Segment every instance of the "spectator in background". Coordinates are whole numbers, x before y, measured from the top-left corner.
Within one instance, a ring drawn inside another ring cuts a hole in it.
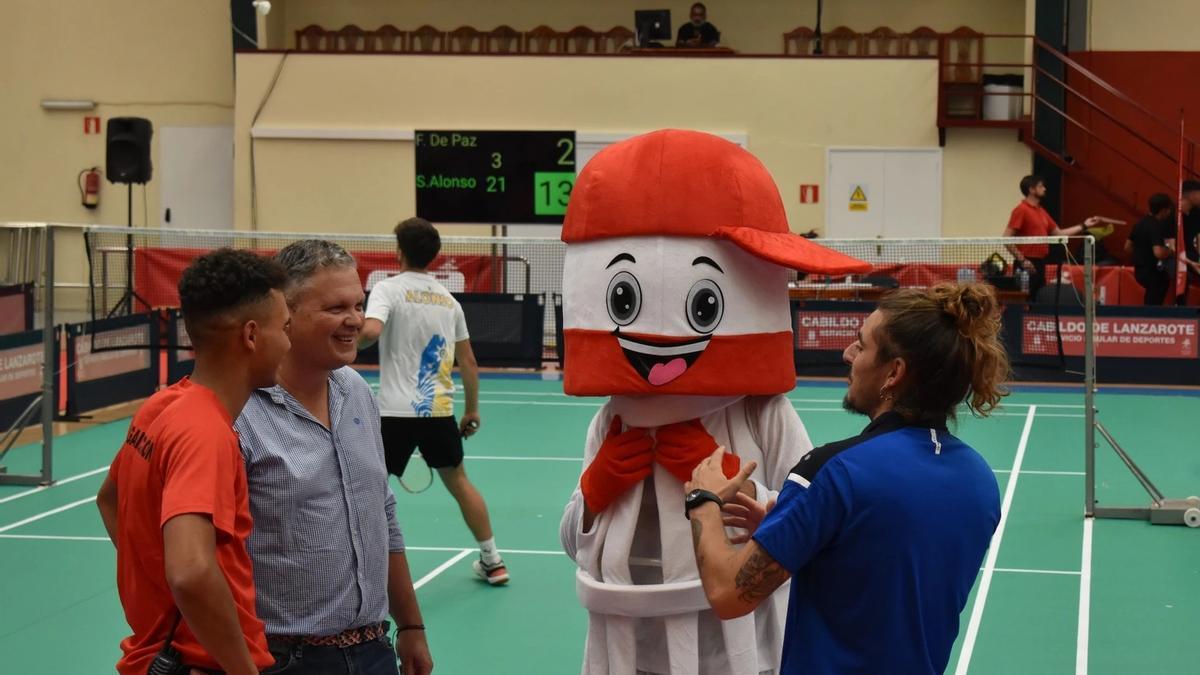
[[[707,9],[703,3],[697,2],[690,7],[690,22],[682,25],[677,32],[677,47],[688,48],[712,48],[717,46],[720,40],[720,33],[715,26],[707,21]]]
[[[486,503],[463,469],[463,439],[474,435],[482,424],[478,409],[479,375],[461,304],[427,270],[440,252],[440,236],[432,224],[422,218],[409,218],[395,227],[401,273],[375,285],[370,296],[359,342],[362,348],[379,340],[381,382],[379,400],[382,417],[382,432],[388,471],[401,478],[415,449],[419,448],[427,466],[437,470],[445,486],[458,503],[462,516],[480,546],[480,558],[472,564],[477,575],[491,585],[505,584],[510,577],[496,546]],[[458,424],[454,418],[452,369],[456,361],[460,369],[466,398],[464,415]]]
[[[1187,276],[1187,286],[1200,283],[1200,237],[1200,181],[1194,180],[1185,180],[1182,185],[1182,199],[1180,207],[1184,220],[1184,247],[1188,262],[1189,272]]]
[[[1075,236],[1100,223],[1100,218],[1093,216],[1088,218],[1081,224],[1060,228],[1041,203],[1047,193],[1044,179],[1036,174],[1023,177],[1019,185],[1024,198],[1012,211],[1009,222],[1003,233],[1005,237]],[[1007,246],[1014,258],[1015,267],[1026,269],[1030,273],[1029,291],[1032,298],[1045,283],[1045,268],[1050,249],[1046,244],[1014,245]]]
[[[1172,199],[1164,193],[1156,193],[1148,199],[1149,213],[1135,225],[1125,245],[1125,251],[1132,254],[1136,280],[1144,289],[1144,306],[1162,306],[1170,284],[1171,260],[1175,254],[1174,249],[1167,245],[1164,235],[1169,226],[1173,213]]]

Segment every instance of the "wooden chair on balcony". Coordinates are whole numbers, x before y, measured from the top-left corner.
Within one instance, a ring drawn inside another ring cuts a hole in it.
[[[605,32],[599,34],[597,40],[597,49],[598,53],[617,53],[631,49],[634,45],[636,34],[633,30],[620,26],[616,26]]]
[[[968,27],[960,27],[944,36],[945,52],[942,59],[943,71],[942,79],[944,90],[944,101],[947,116],[978,119],[982,118],[983,74],[983,34]]]
[[[488,53],[499,54],[518,53],[522,51],[522,34],[510,26],[502,25],[485,34],[484,45],[484,51]]]
[[[842,56],[863,56],[863,42],[862,35],[844,26],[839,26],[823,36],[823,53],[827,55]]]
[[[938,32],[926,26],[921,26],[903,35],[903,54],[907,56],[930,57],[938,57],[941,36]]]
[[[597,42],[599,38],[599,33],[585,26],[577,26],[563,34],[563,44],[565,53],[578,54],[593,54],[598,53]]]
[[[448,46],[447,51],[451,53],[480,53],[484,51],[485,33],[469,26],[463,26],[447,34]]]
[[[408,40],[408,48],[410,53],[433,53],[445,51],[446,41],[446,33],[430,25],[424,25],[409,33]]]
[[[881,26],[867,33],[864,37],[865,54],[869,56],[890,57],[897,57],[902,55],[903,51],[902,37],[899,33],[885,26]]]
[[[563,35],[548,26],[541,25],[525,33],[524,40],[526,53],[537,54],[560,54],[564,52]]]
[[[296,40],[296,50],[306,52],[317,52],[330,51],[330,46],[329,32],[320,26],[313,24],[295,32]]]
[[[366,38],[365,51],[375,53],[390,53],[406,51],[406,33],[391,24],[385,24],[377,29],[367,33]]]
[[[361,52],[365,51],[366,31],[355,25],[351,24],[345,26],[336,32],[333,36],[333,51],[342,53]]]
[[[815,47],[815,30],[804,26],[801,26],[783,34],[784,55],[798,55],[805,56],[812,55]]]

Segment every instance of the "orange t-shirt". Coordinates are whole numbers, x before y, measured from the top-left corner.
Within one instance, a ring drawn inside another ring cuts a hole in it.
[[[1012,211],[1008,227],[1015,231],[1017,236],[1032,237],[1042,237],[1049,236],[1058,226],[1050,215],[1041,205],[1035,206],[1031,205],[1023,199]],[[1049,253],[1049,246],[1042,244],[1028,244],[1017,247],[1025,257],[1035,259],[1044,259]]]
[[[178,611],[165,577],[162,525],[182,513],[210,515],[216,531],[216,557],[233,597],[243,634],[255,663],[261,670],[274,662],[267,648],[263,623],[257,618],[251,561],[245,544],[252,527],[245,471],[237,437],[228,414],[213,391],[185,379],[149,398],[133,417],[126,439],[109,470],[116,485],[118,501],[117,554],[118,590],[127,621],[134,633],[120,643],[124,655],[116,667],[122,675],[143,674],[162,646]],[[195,639],[185,621],[181,621],[172,640],[187,665],[216,669],[221,667]]]

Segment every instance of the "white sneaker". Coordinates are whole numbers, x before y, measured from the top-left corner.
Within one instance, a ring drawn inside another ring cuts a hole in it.
[[[472,566],[477,576],[491,585],[503,585],[509,581],[509,576],[505,565],[501,559],[493,564],[489,564],[484,561],[481,555],[478,560],[473,561]]]

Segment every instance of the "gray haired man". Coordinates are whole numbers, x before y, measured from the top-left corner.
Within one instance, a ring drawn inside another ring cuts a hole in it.
[[[291,674],[330,674],[397,675],[397,655],[406,675],[431,673],[432,664],[388,481],[377,406],[366,381],[348,365],[354,361],[363,318],[364,293],[354,259],[337,244],[319,240],[301,240],[286,247],[274,257],[288,272],[289,282],[285,293],[292,316],[292,350],[279,368],[278,385],[254,392],[236,423],[247,471],[254,530],[247,543],[254,565],[258,614],[266,625],[269,647],[276,659],[275,669]],[[389,612],[399,625],[394,655],[387,636]]]

